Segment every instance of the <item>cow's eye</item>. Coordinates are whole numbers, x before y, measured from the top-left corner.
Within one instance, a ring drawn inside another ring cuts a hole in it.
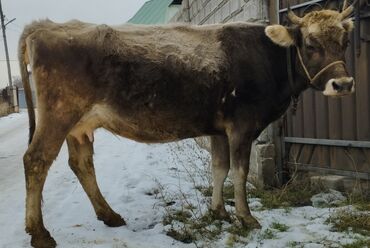
[[[317,50],[316,47],[315,47],[311,45],[307,45],[307,49],[308,51],[312,51],[312,52]]]

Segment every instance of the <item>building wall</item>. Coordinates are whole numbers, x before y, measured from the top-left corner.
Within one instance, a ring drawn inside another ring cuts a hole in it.
[[[267,0],[183,0],[182,5],[178,12],[169,22],[183,22],[202,25],[205,24],[224,23],[236,21],[242,21],[264,23],[269,23],[269,5]],[[260,186],[275,185],[278,183],[276,160],[276,156],[278,153],[274,144],[274,129],[272,124],[260,136],[254,143],[252,147],[250,162],[250,167],[249,180]],[[196,141],[203,147],[210,149],[209,138],[200,138]]]
[[[224,23],[234,21],[239,21],[260,22],[265,23],[268,19],[268,0],[183,0],[182,7],[178,13],[171,19],[171,22],[189,22],[192,24],[203,24]]]
[[[181,5],[174,4],[170,4],[172,5],[169,5],[166,11],[165,20],[166,23],[170,21],[176,14],[177,13],[178,13],[181,8]]]
[[[127,23],[140,24],[163,24],[168,22],[177,12],[181,5],[173,0],[147,0],[143,5]]]

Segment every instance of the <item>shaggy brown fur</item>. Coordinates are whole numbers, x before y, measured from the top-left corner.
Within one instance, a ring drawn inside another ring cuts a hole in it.
[[[26,231],[32,235],[31,244],[35,247],[55,247],[56,243],[44,226],[41,211],[41,196],[48,169],[58,154],[62,143],[67,139],[70,167],[77,176],[92,204],[99,220],[110,226],[125,225],[123,218],[112,210],[102,195],[97,185],[93,164],[93,133],[95,129],[102,127],[116,134],[141,142],[165,142],[206,135],[212,135],[212,156],[214,184],[211,207],[220,218],[227,218],[222,197],[223,182],[230,169],[233,174],[235,191],[236,213],[243,225],[249,228],[259,227],[258,222],[251,216],[246,199],[246,180],[249,168],[249,155],[252,142],[266,126],[286,111],[292,97],[308,87],[307,80],[301,66],[296,65],[293,69],[296,80],[294,85],[289,85],[286,67],[286,52],[274,38],[273,26],[268,28],[264,26],[245,23],[234,23],[222,25],[192,26],[181,25],[147,26],[128,25],[112,27],[104,25],[95,25],[76,21],[60,24],[46,20],[33,23],[25,28],[19,43],[19,59],[25,89],[30,120],[30,145],[24,156],[27,195],[26,200]],[[331,46],[335,46],[335,56],[343,57],[345,47],[339,46],[338,37],[335,32],[325,32],[319,12],[307,16],[311,24],[306,27],[284,29],[284,34],[292,40],[284,46],[295,45],[301,49],[309,71],[316,72],[333,60]],[[324,52],[318,60],[315,53],[307,49],[304,28],[309,29],[318,24],[321,31],[314,38],[324,45],[319,49],[329,49],[329,58]],[[348,77],[341,65],[331,68],[321,75],[315,84],[317,88],[324,89],[326,82]],[[30,91],[27,67],[30,63],[37,89],[38,113],[37,126]],[[284,36],[279,36],[280,41],[284,41]],[[325,20],[327,13],[321,12]],[[346,35],[341,29],[338,33]]]

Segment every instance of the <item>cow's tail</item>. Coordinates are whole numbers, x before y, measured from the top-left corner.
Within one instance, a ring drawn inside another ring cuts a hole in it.
[[[32,97],[32,93],[30,83],[29,74],[27,69],[28,61],[29,61],[26,41],[27,35],[26,29],[21,36],[20,40],[19,41],[18,54],[18,58],[19,60],[21,77],[23,84],[28,112],[29,120],[29,144],[31,143],[35,130],[36,125],[35,120],[35,111]]]

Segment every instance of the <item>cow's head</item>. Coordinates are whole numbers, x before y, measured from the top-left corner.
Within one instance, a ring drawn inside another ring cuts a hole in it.
[[[321,90],[324,95],[333,96],[340,96],[349,94],[354,92],[354,79],[347,72],[345,62],[345,53],[348,43],[348,34],[353,30],[353,22],[349,17],[353,11],[353,6],[348,7],[344,6],[341,12],[330,10],[312,11],[301,18],[296,15],[288,8],[288,19],[295,25],[292,27],[286,27],[279,25],[273,25],[266,27],[265,32],[268,37],[275,43],[281,46],[286,47],[295,46],[297,49],[297,55],[298,59],[297,64],[301,65],[301,71],[308,79],[314,88]]]

